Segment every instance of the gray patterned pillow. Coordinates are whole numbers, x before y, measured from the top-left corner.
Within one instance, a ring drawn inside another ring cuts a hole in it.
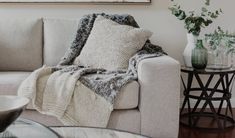
[[[79,65],[84,66],[95,68],[103,68],[108,70],[127,69],[129,60],[135,53],[141,49],[152,34],[150,31],[139,28],[135,28],[131,26],[125,25],[121,25],[111,20],[105,18],[99,15],[96,19],[91,32],[83,49],[80,54],[76,59],[74,63]]]

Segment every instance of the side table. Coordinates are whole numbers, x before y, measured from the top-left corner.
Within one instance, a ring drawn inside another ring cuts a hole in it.
[[[203,70],[194,70],[193,68],[181,67],[181,74],[185,73],[187,76],[187,80],[184,80],[182,76],[181,77],[184,89],[183,93],[185,97],[182,106],[180,113],[180,123],[188,126],[194,128],[198,128],[214,130],[222,130],[230,127],[234,127],[235,122],[233,118],[233,113],[231,103],[230,101],[231,97],[231,93],[233,85],[235,73],[235,69],[211,70],[207,69]],[[208,79],[204,84],[202,78],[206,78],[204,76],[208,76]],[[192,85],[193,81],[195,81],[199,84],[196,87]],[[214,102],[219,103],[219,107],[215,108]],[[194,104],[190,101],[195,101],[195,104]],[[203,107],[198,108],[200,104]],[[222,107],[225,107],[225,110],[222,110]],[[202,118],[206,118],[203,122]],[[215,84],[211,83],[215,81]]]

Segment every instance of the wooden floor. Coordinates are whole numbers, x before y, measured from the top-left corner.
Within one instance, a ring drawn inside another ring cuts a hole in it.
[[[187,127],[185,127],[181,125],[180,127],[179,134],[179,138],[235,138],[235,128],[231,129],[228,129],[222,132],[211,132],[199,130],[192,129]]]
[[[235,138],[235,128],[226,129],[222,131],[212,131],[202,130],[194,129],[181,125],[180,126],[179,133],[179,137],[177,138]],[[235,107],[233,110],[233,113],[235,113]],[[207,119],[203,120],[206,121],[206,120]],[[234,117],[235,119],[235,116]]]

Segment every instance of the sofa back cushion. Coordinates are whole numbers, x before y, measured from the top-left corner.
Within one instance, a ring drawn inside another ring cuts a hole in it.
[[[79,20],[73,19],[56,19],[50,18],[52,19],[47,18],[49,19],[43,19],[44,25],[44,64],[52,66],[55,65],[57,65],[60,60],[64,55],[66,51],[71,45],[73,41],[75,38],[78,27]]]
[[[2,19],[1,17],[0,22],[0,71],[5,70],[12,71],[10,70],[25,71],[31,71],[36,69],[42,66],[42,20],[40,19]]]

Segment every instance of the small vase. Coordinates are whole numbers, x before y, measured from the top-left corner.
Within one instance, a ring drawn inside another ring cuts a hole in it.
[[[227,53],[228,50],[224,47],[221,46],[216,49],[214,50],[209,49],[208,52],[208,64],[207,68],[212,69],[223,69],[230,68],[232,65],[232,54]]]
[[[187,41],[188,41],[183,53],[183,57],[185,65],[185,66],[190,67],[192,67],[192,61],[191,63],[192,59],[191,61],[192,54],[192,50],[196,47],[196,44],[197,36],[194,36],[194,35],[190,33],[191,34],[187,34]]]
[[[192,66],[196,69],[205,69],[207,65],[208,57],[207,49],[203,46],[203,44],[202,40],[197,40],[197,42],[196,46],[192,51]]]

